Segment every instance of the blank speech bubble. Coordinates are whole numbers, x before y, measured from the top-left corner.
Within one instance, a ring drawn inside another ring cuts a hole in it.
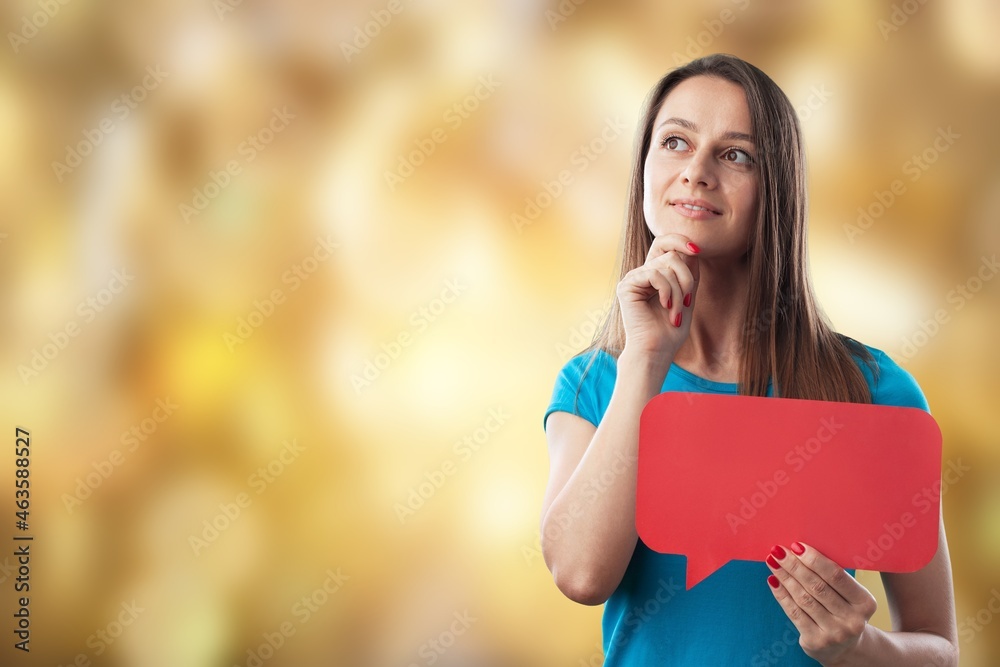
[[[732,559],[762,561],[776,543],[806,542],[843,567],[910,573],[926,565],[938,550],[939,502],[928,502],[928,489],[940,492],[942,435],[932,415],[921,409],[838,402],[667,391],[648,401],[640,416],[636,520],[638,536],[655,552],[686,555],[688,590]]]

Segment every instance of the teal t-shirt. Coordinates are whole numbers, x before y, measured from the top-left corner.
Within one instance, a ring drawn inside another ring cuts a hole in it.
[[[795,666],[820,664],[807,656],[798,645],[799,634],[774,598],[766,581],[770,571],[762,561],[730,561],[689,591],[684,589],[686,560],[684,556],[655,553],[639,540],[621,583],[605,604],[602,624],[605,667],[645,667],[649,665],[670,665],[676,667],[703,667],[711,665],[762,667],[770,665]],[[551,399],[543,418],[543,430],[548,415],[557,410],[576,414],[597,426],[604,417],[616,380],[616,360],[611,354],[599,351],[576,355],[559,372]],[[924,394],[912,376],[880,350],[867,346],[878,366],[877,378],[866,364],[855,358],[866,378],[875,404],[918,408],[930,412]],[[737,385],[703,379],[672,363],[660,391],[674,391],[737,394]],[[597,357],[580,384],[582,373],[593,355]]]

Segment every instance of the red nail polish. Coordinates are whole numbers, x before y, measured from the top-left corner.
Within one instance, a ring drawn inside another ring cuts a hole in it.
[[[791,543],[790,548],[796,555],[801,555],[805,552],[805,547],[800,543],[796,541],[796,542]]]
[[[675,318],[674,322],[674,326],[676,327],[680,327],[682,319],[682,314],[678,313]]]
[[[691,303],[691,299],[692,295],[689,293],[683,298],[683,303],[685,307],[689,307]]]
[[[691,251],[695,253],[699,253],[700,249],[697,245],[692,242],[687,242],[687,246]]]
[[[776,545],[772,548],[771,553],[778,559],[783,559],[786,555],[785,551],[780,545]]]
[[[670,309],[672,305],[672,296],[668,296],[667,306],[667,309]]]
[[[780,564],[775,560],[774,556],[769,554],[766,559],[766,563],[771,567],[775,569],[781,569]]]
[[[767,580],[769,585],[773,588],[777,589],[779,585],[779,581],[778,580],[774,575],[770,575]]]

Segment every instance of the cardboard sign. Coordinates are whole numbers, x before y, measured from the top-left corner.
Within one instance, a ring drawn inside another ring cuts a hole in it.
[[[936,553],[938,542],[942,433],[930,414],[920,409],[837,402],[679,392],[667,392],[650,399],[640,417],[636,521],[638,534],[651,550],[687,556],[687,589],[732,559],[763,561],[773,545],[806,542],[843,567],[892,572],[912,572],[927,564]]]

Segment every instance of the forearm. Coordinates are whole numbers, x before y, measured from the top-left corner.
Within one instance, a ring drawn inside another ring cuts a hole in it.
[[[578,596],[593,604],[601,603],[612,592],[624,573],[636,544],[635,505],[639,418],[646,403],[660,392],[670,360],[652,361],[625,350],[619,358],[616,382],[607,410],[580,463],[545,515],[542,526],[542,543],[545,560],[561,588],[585,591]]]
[[[887,632],[867,624],[863,633],[854,649],[837,661],[825,663],[825,667],[898,667],[902,665],[913,665],[917,667],[958,667],[958,649],[945,638],[939,635],[928,632]]]

